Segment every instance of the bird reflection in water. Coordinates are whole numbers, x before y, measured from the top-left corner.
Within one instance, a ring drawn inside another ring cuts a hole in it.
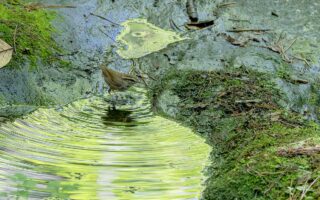
[[[109,107],[107,111],[104,116],[101,117],[104,125],[109,125],[117,123],[121,123],[122,125],[131,126],[136,126],[133,119],[130,115],[131,115],[132,111],[125,110],[121,110],[117,109],[114,107]]]

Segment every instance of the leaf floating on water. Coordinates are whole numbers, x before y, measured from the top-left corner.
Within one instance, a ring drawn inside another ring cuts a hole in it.
[[[0,38],[0,68],[1,68],[7,65],[10,61],[12,57],[13,49],[11,46],[2,40]]]
[[[169,44],[187,39],[182,37],[178,34],[174,32],[164,30],[152,24],[148,23],[146,19],[131,19],[121,24],[121,25],[125,27],[121,34],[117,36],[117,41],[124,45],[117,50],[117,52],[120,56],[126,59],[139,58],[167,47]]]

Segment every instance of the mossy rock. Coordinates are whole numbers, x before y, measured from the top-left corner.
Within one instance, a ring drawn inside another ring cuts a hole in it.
[[[177,104],[178,111],[174,119],[194,128],[196,132],[204,136],[213,147],[212,156],[212,164],[207,173],[210,174],[206,188],[203,194],[203,199],[288,199],[300,199],[304,194],[307,199],[318,199],[320,194],[320,182],[315,182],[320,175],[319,154],[286,156],[279,154],[280,150],[295,149],[297,141],[302,149],[314,146],[320,143],[320,126],[313,122],[309,122],[298,114],[285,109],[280,106],[289,100],[277,87],[268,74],[247,70],[242,68],[235,70],[211,72],[191,70],[185,71],[172,70],[151,86],[150,97],[154,98],[153,102],[158,102],[157,98],[164,91],[172,91],[172,95],[177,96],[181,100]],[[306,189],[311,185],[310,189],[306,193]]]
[[[57,17],[54,11],[50,11],[43,9],[28,11],[25,7],[24,1],[11,1],[7,0],[0,4],[0,38],[2,39],[12,46],[15,50],[12,60],[7,67],[17,67],[26,62],[30,63],[31,68],[36,68],[39,64],[39,62],[49,63],[58,60],[54,55],[61,50],[60,49],[52,37],[52,33],[56,31],[52,26],[50,22]]]

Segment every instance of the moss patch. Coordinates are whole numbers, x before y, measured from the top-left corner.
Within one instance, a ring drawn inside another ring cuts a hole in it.
[[[318,125],[307,121],[297,114],[285,110],[281,107],[287,100],[281,92],[276,88],[269,75],[243,69],[226,72],[182,71],[173,71],[160,78],[151,88],[150,96],[156,101],[163,91],[169,90],[179,97],[177,120],[184,122],[188,126],[194,127],[197,132],[204,136],[214,149],[212,155],[212,165],[208,171],[210,176],[207,182],[207,187],[203,194],[205,199],[300,199],[303,195],[307,199],[318,199],[320,195],[320,182],[316,181],[320,174],[320,154],[287,157],[279,154],[280,149],[284,150],[299,145],[306,148],[319,144],[320,138],[319,133],[320,129]]]
[[[20,66],[17,64],[29,61],[31,67],[36,67],[40,62],[51,62],[55,60],[53,56],[59,49],[57,45],[54,41],[51,36],[54,30],[50,23],[56,16],[54,12],[41,9],[29,12],[25,9],[22,1],[11,1],[7,0],[0,4],[0,38],[4,40],[13,47],[15,47],[16,51],[11,62],[10,61],[9,66]]]

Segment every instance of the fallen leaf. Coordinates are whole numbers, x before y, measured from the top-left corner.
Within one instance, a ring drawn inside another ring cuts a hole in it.
[[[185,27],[190,30],[198,30],[206,28],[214,25],[214,20],[208,20],[204,21],[194,22],[187,23],[186,22]]]
[[[226,40],[227,41],[233,45],[243,47],[249,42],[249,39],[247,39],[243,41],[236,39],[229,35],[223,33],[219,35],[222,35]]]
[[[13,49],[12,47],[2,40],[0,38],[0,68],[1,68],[7,65],[10,61],[12,57]]]

